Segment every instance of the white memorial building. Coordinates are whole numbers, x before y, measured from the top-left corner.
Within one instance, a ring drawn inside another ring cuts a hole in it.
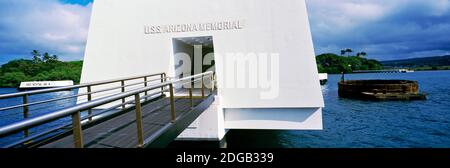
[[[93,7],[81,81],[83,83],[132,76],[164,72],[173,77],[179,76],[187,72],[179,66],[189,67],[188,75],[211,71],[215,71],[217,82],[217,94],[214,104],[180,135],[178,139],[207,140],[221,140],[230,129],[302,130],[322,130],[322,110],[324,103],[321,90],[305,0],[139,0],[95,0]]]

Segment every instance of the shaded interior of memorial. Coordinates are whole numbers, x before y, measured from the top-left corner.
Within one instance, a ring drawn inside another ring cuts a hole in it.
[[[214,44],[212,36],[198,36],[196,37],[187,37],[173,38],[172,41],[173,46],[174,68],[175,77],[178,78],[195,75],[210,71],[215,72]],[[192,86],[188,84],[179,85],[175,85],[176,89],[176,94],[180,96],[188,94],[189,88],[193,87],[192,93],[193,91],[194,96],[198,96],[201,94],[201,90],[202,86],[201,83],[197,83]],[[212,84],[205,83],[206,86],[210,86]]]

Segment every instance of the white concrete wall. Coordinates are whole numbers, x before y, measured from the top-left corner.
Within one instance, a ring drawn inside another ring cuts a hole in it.
[[[311,35],[306,8],[304,0],[208,0],[131,0],[127,1],[119,0],[96,0],[94,4],[81,82],[87,82],[152,73],[167,72],[170,76],[174,75],[174,60],[172,39],[182,37],[212,36],[214,40],[214,45],[218,83],[224,83],[230,80],[224,79],[229,73],[237,69],[225,69],[227,64],[226,59],[229,53],[278,53],[280,66],[278,75],[279,81],[279,95],[271,99],[261,99],[261,93],[268,90],[264,88],[219,88],[220,107],[225,108],[225,125],[231,128],[244,127],[249,119],[254,116],[254,123],[266,122],[271,123],[280,123],[275,129],[318,129],[322,128],[320,108],[324,106],[319,81]],[[190,24],[229,21],[239,20],[243,25],[242,29],[151,34],[144,34],[144,26],[155,25]],[[283,128],[284,119],[270,116],[290,116],[294,117],[307,116],[313,116],[311,119],[299,119],[299,124],[287,124]],[[243,70],[235,74],[248,74]],[[247,115],[249,111],[240,109],[250,109],[252,115]],[[299,109],[295,110],[272,110],[274,109]],[[261,129],[271,128],[269,124]],[[248,78],[256,74],[249,74]],[[261,118],[259,114],[267,117]],[[272,114],[266,115],[267,111]]]
[[[220,98],[216,96],[216,99],[210,107],[195,121],[177,138],[180,140],[203,140],[220,141],[225,136],[226,132],[224,121],[224,116],[223,109],[220,104]]]
[[[297,108],[291,109],[287,108],[283,109],[279,108],[273,108],[271,109],[225,109],[224,116],[225,119],[224,128],[229,129],[255,129],[278,130],[298,130],[299,127],[303,130],[322,130],[322,108]]]

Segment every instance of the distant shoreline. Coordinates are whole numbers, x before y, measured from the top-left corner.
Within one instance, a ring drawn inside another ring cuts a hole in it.
[[[450,70],[450,55],[446,55],[448,56],[425,57],[421,58],[417,58],[407,59],[397,60],[381,61],[382,65],[386,68],[405,68],[417,71],[430,70]]]
[[[440,69],[436,70],[415,70],[415,72],[428,72],[443,71],[450,71],[450,69],[444,70],[446,69],[439,70]],[[345,73],[348,74],[372,74],[370,73]],[[327,74],[334,75],[339,75],[342,73],[329,73]],[[413,70],[415,69],[410,69]]]

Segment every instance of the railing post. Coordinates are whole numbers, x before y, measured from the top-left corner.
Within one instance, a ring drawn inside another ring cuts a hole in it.
[[[165,73],[162,73],[161,76],[161,83],[164,83],[165,81]],[[161,87],[161,92],[165,91],[164,90],[164,86]]]
[[[169,86],[170,92],[170,104],[171,116],[172,122],[173,124],[176,120],[175,104],[173,103],[175,103],[174,100],[174,93],[173,86],[172,82]]]
[[[211,94],[213,94],[215,85],[214,81],[214,77],[212,74],[210,78],[211,88]]]
[[[125,91],[125,82],[123,79],[121,82],[121,87],[122,85],[121,90],[123,94]],[[122,98],[122,102],[123,106],[122,104],[122,109],[125,109],[126,108],[125,103],[125,98]]]
[[[204,83],[204,74],[202,74],[201,81],[201,90],[202,98],[205,98],[205,94]]]
[[[193,102],[193,85],[194,87],[193,83],[193,79],[191,77],[190,82],[189,95],[190,101],[190,105],[191,109],[194,107]]]
[[[144,78],[144,87],[147,87],[148,85],[147,81],[149,81],[147,79],[149,78],[145,77]],[[145,96],[149,95],[148,94],[148,91],[145,91]]]
[[[143,130],[142,117],[141,104],[140,100],[140,96],[141,95],[137,94],[135,96],[135,102],[136,120],[137,129],[138,139],[138,146],[139,148],[143,148],[144,146],[144,139]]]
[[[87,94],[88,102],[92,100],[92,93],[91,95],[92,90],[91,86],[87,86],[87,88],[88,96]],[[88,116],[91,116],[92,114],[92,109],[89,109],[88,112]],[[89,117],[88,120],[90,123],[92,121],[92,117]]]
[[[24,95],[23,98],[23,105],[24,103],[23,110],[23,118],[26,119],[29,117],[29,112],[28,99],[28,95]],[[29,130],[27,129],[25,130],[24,131],[24,136],[27,137],[29,136]]]
[[[163,73],[164,78],[163,82],[167,82],[167,74],[165,73]]]
[[[73,132],[74,144],[75,148],[84,148],[83,138],[82,129],[81,125],[80,112],[78,112],[72,115],[72,126]]]

